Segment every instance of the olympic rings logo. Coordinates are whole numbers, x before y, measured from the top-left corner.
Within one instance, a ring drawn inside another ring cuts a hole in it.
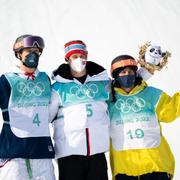
[[[17,84],[17,88],[18,92],[19,92],[26,96],[26,97],[30,97],[32,94],[36,96],[40,96],[43,92],[45,89],[45,87],[43,83],[41,82],[36,83],[32,82],[28,82],[27,84],[23,82],[21,82]]]
[[[131,109],[133,112],[137,112],[141,111],[144,106],[145,108],[146,103],[144,99],[140,98],[135,98],[137,99],[131,98],[126,99],[125,101],[122,99],[118,99],[116,103],[115,102],[115,107],[123,113],[127,113],[130,112]]]
[[[85,97],[94,98],[95,96],[98,92],[98,86],[95,84],[92,84],[88,85],[83,85],[79,87],[77,86],[72,86],[70,89],[70,94],[75,95],[80,99],[84,99]]]

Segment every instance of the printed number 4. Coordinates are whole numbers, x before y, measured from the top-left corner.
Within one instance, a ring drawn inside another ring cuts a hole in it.
[[[93,115],[92,105],[90,104],[86,104],[86,108],[87,116],[90,117]]]
[[[129,134],[130,139],[132,139],[136,138],[140,139],[144,137],[144,131],[141,129],[136,129],[133,134],[133,131],[129,130],[127,133],[128,136]]]
[[[36,114],[33,120],[33,124],[37,124],[38,127],[40,124],[40,122],[38,114]]]

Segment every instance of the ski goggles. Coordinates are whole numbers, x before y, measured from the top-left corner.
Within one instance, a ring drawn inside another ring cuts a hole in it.
[[[122,60],[117,62],[113,64],[112,63],[111,70],[111,74],[115,69],[128,66],[136,66],[137,68],[137,62],[135,60],[131,59],[125,59],[127,60]]]
[[[42,49],[43,49],[45,45],[44,46],[44,42],[42,38],[38,36],[30,36],[23,38],[23,40],[14,44],[14,48],[13,46],[14,51],[19,51],[20,49],[27,48],[36,47]]]

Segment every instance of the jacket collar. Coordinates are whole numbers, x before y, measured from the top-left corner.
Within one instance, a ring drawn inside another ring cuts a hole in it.
[[[108,76],[107,71],[101,66],[93,62],[89,61],[87,63],[86,69],[87,67],[87,77],[85,81],[85,83],[91,81],[99,81],[110,80]],[[78,84],[81,84],[76,78],[72,77],[70,71],[69,64],[62,64],[54,71],[53,71],[52,75],[52,79],[59,82],[65,83],[74,82]]]
[[[114,89],[115,91],[116,92],[122,95],[128,95],[126,96],[136,94],[138,93],[148,86],[148,84],[144,81],[143,80],[141,84],[136,86],[128,93],[124,91],[124,90],[120,88],[116,88]]]

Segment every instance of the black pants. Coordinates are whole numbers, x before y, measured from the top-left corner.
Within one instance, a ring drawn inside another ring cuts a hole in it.
[[[139,176],[128,176],[124,174],[119,174],[115,176],[115,180],[171,180],[171,178],[169,174],[164,172],[152,172],[154,173],[150,173]]]
[[[99,154],[93,155],[92,156],[88,156],[74,155],[58,159],[59,176],[59,180],[108,180],[107,168],[107,164],[105,154],[103,153]]]

